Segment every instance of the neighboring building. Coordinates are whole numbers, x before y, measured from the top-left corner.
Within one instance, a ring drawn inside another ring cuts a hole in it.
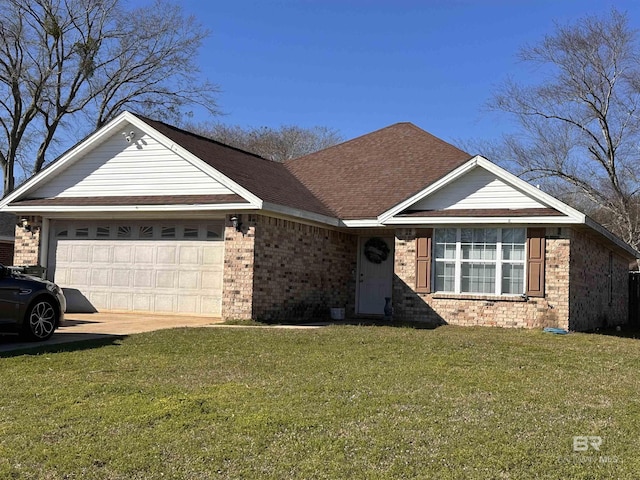
[[[472,156],[408,123],[400,123],[282,165],[150,119],[124,113],[63,155],[59,159],[1,201],[0,210],[27,218],[30,231],[16,226],[15,264],[40,264],[47,267],[47,276],[65,288],[71,309],[156,312],[220,316],[224,318],[307,319],[326,315],[330,307],[345,307],[348,316],[383,315],[386,297],[391,298],[395,319],[418,320],[450,324],[525,327],[557,326],[579,331],[626,322],[628,311],[628,266],[639,254],[585,215],[514,176],[480,156]]]
[[[14,252],[14,246],[15,240],[14,236],[16,224],[16,216],[10,213],[0,212],[0,265],[9,266],[13,264]]]

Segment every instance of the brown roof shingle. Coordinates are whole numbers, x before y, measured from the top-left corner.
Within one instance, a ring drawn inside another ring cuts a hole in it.
[[[470,159],[469,154],[409,123],[399,123],[309,155],[284,163],[290,172],[294,175],[340,219],[374,218],[423,189]]]

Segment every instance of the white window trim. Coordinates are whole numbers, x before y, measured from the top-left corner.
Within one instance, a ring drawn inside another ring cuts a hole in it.
[[[527,256],[526,228],[522,227],[509,227],[447,227],[456,229],[456,246],[454,264],[454,291],[438,290],[433,293],[476,296],[479,295],[488,295],[518,297],[526,293]],[[495,260],[462,260],[462,251],[461,232],[463,228],[470,228],[474,229],[483,228],[497,228],[496,255]],[[473,263],[484,264],[493,263],[495,266],[495,284],[493,293],[481,292],[462,292],[462,263]],[[513,260],[505,261],[502,257],[502,235],[503,229],[521,229],[525,231],[524,256],[523,260]],[[502,268],[504,264],[517,265],[523,265],[523,291],[516,293],[502,293]],[[434,229],[433,238],[433,247],[432,261],[431,284],[437,287],[437,273],[436,263],[450,263],[451,259],[438,259],[435,253],[436,247],[436,234],[438,229]]]

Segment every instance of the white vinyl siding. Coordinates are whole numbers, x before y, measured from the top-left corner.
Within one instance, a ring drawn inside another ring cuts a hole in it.
[[[477,167],[465,175],[438,191],[412,205],[409,209],[414,210],[480,209],[498,209],[545,208],[546,206],[505,182],[492,173],[480,167]]]
[[[33,198],[74,197],[166,195],[230,194],[234,192],[170,149],[164,146],[143,132],[129,126],[123,130],[129,132],[133,130],[136,134],[130,143],[119,133],[115,134],[91,150],[85,153],[83,157],[28,196]]]
[[[526,233],[524,228],[445,228],[435,230],[433,259],[434,265],[434,283],[436,292],[499,295],[519,295],[525,292],[525,255]]]

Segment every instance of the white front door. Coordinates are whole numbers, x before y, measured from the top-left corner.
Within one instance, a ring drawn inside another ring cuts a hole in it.
[[[385,297],[391,297],[394,266],[394,237],[360,237],[358,297],[358,314],[373,315],[384,315]]]

